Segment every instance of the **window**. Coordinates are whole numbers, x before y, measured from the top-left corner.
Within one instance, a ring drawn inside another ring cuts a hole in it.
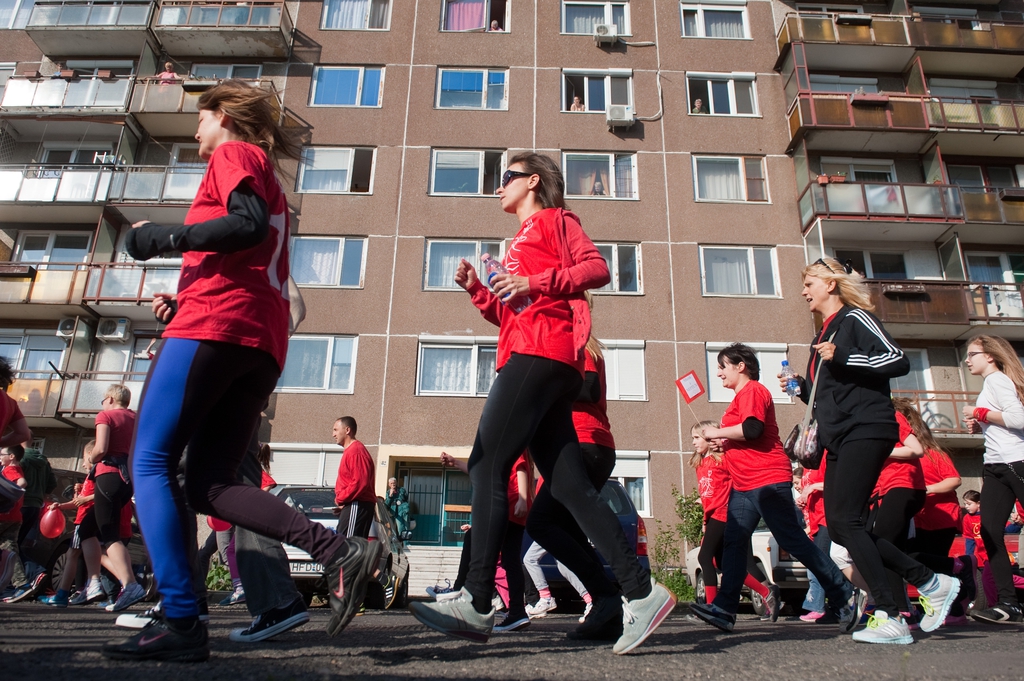
[[[776,279],[776,264],[775,249],[768,247],[744,247],[702,246],[700,250],[702,274],[703,295],[779,297],[779,289]]]
[[[343,106],[380,107],[384,68],[380,67],[318,67],[313,68],[311,106]]]
[[[632,101],[632,72],[627,70],[615,72],[579,72],[563,71],[563,112],[604,112],[608,105],[630,105]]]
[[[973,103],[975,98],[994,100],[999,99],[996,81],[986,81],[938,78],[928,78],[929,93],[936,97],[953,98],[965,103]]]
[[[363,285],[363,274],[365,266],[366,238],[303,237],[293,237],[291,245],[291,274],[297,285],[312,287],[345,287],[358,288]]]
[[[604,354],[606,373],[606,400],[646,401],[645,355],[645,342],[630,340],[602,340],[605,346]]]
[[[261,73],[261,65],[257,64],[194,64],[191,69],[191,77],[198,79],[207,79],[212,80],[233,78],[247,80],[258,80]]]
[[[111,143],[92,143],[84,142],[77,145],[73,144],[45,143],[42,155],[42,162],[47,164],[74,165],[87,165],[97,163],[109,163],[113,158]]]
[[[437,195],[493,195],[500,185],[504,153],[500,151],[477,151],[435,150],[433,154],[432,171],[432,186],[431,193]]]
[[[746,8],[732,3],[713,4],[709,3],[702,4],[682,3],[681,8],[682,36],[686,38],[698,38],[743,39],[750,37]]]
[[[374,150],[362,148],[307,147],[302,152],[297,181],[297,191],[304,193],[371,193]]]
[[[597,197],[621,199],[638,199],[636,176],[636,154],[588,154],[566,153],[563,164],[567,196],[582,197]]]
[[[390,15],[390,0],[324,0],[321,26],[325,30],[388,30]]]
[[[13,369],[28,373],[21,373],[19,379],[46,379],[54,372],[51,363],[58,368],[62,367],[63,354],[67,346],[62,338],[56,337],[51,330],[47,335],[0,336],[0,356],[7,360]],[[34,390],[34,386],[24,385],[21,387]]]
[[[818,92],[875,93],[879,92],[877,78],[854,77],[822,74],[809,74],[811,90]]]
[[[776,377],[781,369],[781,362],[787,359],[787,345],[780,343],[745,343],[754,350],[760,364],[760,375],[759,382],[770,391],[775,402],[790,403],[794,400],[780,386]],[[708,342],[706,346],[708,398],[710,402],[731,402],[735,395],[733,391],[722,386],[721,380],[717,377],[718,365],[717,357],[719,352],[732,343],[726,342]]]
[[[479,269],[480,258],[485,252],[499,262],[503,257],[503,241],[475,241],[427,240],[426,247],[424,290],[460,290],[453,278],[460,261],[464,258]]]
[[[867,251],[835,249],[835,258],[842,263],[850,262],[854,270],[871,279],[889,279],[904,280],[913,278],[907,266],[906,259],[903,253],[866,252]]]
[[[443,0],[442,5],[441,31],[464,32],[481,31],[496,32],[508,32],[508,0]]]
[[[439,69],[437,107],[442,108],[486,109],[507,110],[507,70],[469,70]]]
[[[611,274],[611,282],[595,291],[613,293],[641,293],[639,277],[639,246],[635,244],[595,244],[605,260]]]
[[[615,466],[609,479],[617,480],[623,487],[641,516],[648,517],[652,515],[650,500],[650,492],[648,483],[649,473],[649,452],[643,451],[629,451],[617,450]]]
[[[722,201],[767,202],[768,197],[762,157],[694,157],[696,192],[696,200]]]
[[[616,26],[617,33],[621,35],[630,35],[629,8],[629,2],[578,2],[563,0],[562,7],[562,32],[569,34],[593,35],[595,26],[602,24],[612,24]]]
[[[891,391],[927,391],[931,389],[931,384],[927,350],[923,349],[913,349],[903,348],[904,353],[910,363],[910,371],[907,375],[890,379]]]
[[[976,165],[949,165],[945,166],[950,182],[966,189],[988,187],[995,188],[1008,188],[1018,186],[1016,169],[1012,166]]]
[[[0,29],[22,29],[26,27],[34,6],[34,0],[0,0]]]
[[[487,395],[496,375],[496,338],[452,338],[437,339],[429,338],[420,340],[417,385],[417,395],[453,395],[474,397]]]
[[[19,236],[14,260],[19,262],[42,263],[62,263],[66,265],[49,265],[46,269],[73,269],[72,263],[85,263],[88,259],[91,242],[91,235],[71,232],[22,232]]]
[[[862,159],[822,157],[821,162],[821,173],[825,175],[846,175],[851,181],[866,182],[876,182],[888,183],[896,181],[894,161],[885,159]]]
[[[355,370],[355,362],[358,338],[349,336],[331,337],[296,336],[289,338],[287,358],[285,366],[277,385],[277,389],[290,392],[311,391],[323,391],[345,393],[351,393],[353,389]]]
[[[9,78],[15,73],[15,64],[11,63],[0,63],[0,101],[2,101],[4,91]]]
[[[690,114],[737,115],[757,115],[757,110],[754,74],[707,75],[703,74],[687,74],[688,97]]]

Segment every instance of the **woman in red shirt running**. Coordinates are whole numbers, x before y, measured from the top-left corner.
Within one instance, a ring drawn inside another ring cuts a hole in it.
[[[590,335],[590,314],[582,292],[605,285],[610,279],[607,264],[581,227],[577,217],[564,209],[564,179],[557,165],[547,156],[527,152],[512,158],[497,193],[504,211],[516,215],[521,224],[503,260],[508,272],[492,274],[493,293],[478,278],[476,269],[463,259],[454,280],[470,294],[486,320],[500,327],[496,365],[499,372],[487,396],[469,463],[473,491],[472,510],[475,533],[467,582],[457,598],[429,604],[413,603],[410,609],[420,622],[442,633],[485,643],[492,632],[494,613],[490,603],[496,565],[507,521],[506,483],[514,460],[528,447],[554,498],[570,510],[586,535],[610,563],[625,595],[624,632],[613,650],[621,655],[643,642],[673,609],[675,599],[667,589],[652,582],[648,570],[642,567],[611,508],[601,500],[586,471],[572,419],[572,406],[584,382],[584,348]]]

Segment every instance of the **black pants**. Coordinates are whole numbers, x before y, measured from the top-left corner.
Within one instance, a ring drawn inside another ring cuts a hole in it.
[[[926,494],[924,490],[917,490],[909,488],[894,488],[885,494],[871,511],[868,523],[875,535],[890,542],[901,551],[909,553],[909,529],[912,518],[924,507]],[[895,601],[901,612],[910,612],[910,606],[903,578],[887,568],[886,572]]]
[[[39,507],[30,507],[22,506],[21,511],[22,519],[17,541],[19,548],[19,552],[24,563],[27,559],[23,549],[21,547],[25,544],[29,533],[37,528],[42,509]],[[34,541],[38,536],[38,533],[32,537]]]
[[[511,622],[527,617],[525,609],[525,583],[522,560],[522,547],[525,530],[525,526],[509,521],[507,525],[501,551],[501,564],[506,574],[509,597],[507,616],[507,621]]]
[[[106,545],[120,540],[120,522],[122,509],[130,501],[132,494],[132,487],[125,483],[120,474],[111,472],[95,476],[95,494],[94,498],[95,520],[98,530],[98,537],[100,542]]]
[[[546,480],[535,500],[528,519],[527,527],[530,537],[578,577],[589,593],[596,597],[615,596],[619,590],[608,578],[600,560],[579,524],[565,506],[553,498]],[[581,443],[580,447],[585,467],[590,481],[599,493],[615,466],[616,454],[614,449],[590,443]]]
[[[989,563],[998,592],[1000,602],[1016,603],[1016,595],[1013,584],[1011,566],[1005,545],[1004,529],[1016,500],[1024,500],[1024,460],[1010,464],[984,464],[983,469],[983,502],[981,514],[981,534],[989,559]]]
[[[355,537],[368,538],[375,515],[375,502],[361,501],[354,501],[347,504],[342,504],[339,510],[339,518],[337,528],[338,534],[345,537]]]
[[[935,574],[931,570],[908,556],[889,541],[868,531],[867,518],[868,503],[885,461],[892,451],[894,443],[887,440],[855,440],[843,443],[837,451],[829,451],[823,491],[826,517],[831,539],[847,549],[874,597],[877,609],[896,616],[899,612],[885,569],[892,570],[903,579],[918,587],[927,584]]]
[[[718,570],[722,570],[722,561],[725,543],[725,529],[728,523],[710,517],[706,522],[705,531],[700,547],[698,558],[704,580],[705,585],[717,588],[718,584]],[[752,547],[748,547],[747,562],[747,569],[749,574],[762,583],[767,581],[767,577],[754,557]]]
[[[582,378],[576,369],[559,361],[534,356],[513,354],[497,376],[486,400],[469,462],[469,471],[473,489],[472,512],[478,540],[473,543],[466,588],[473,596],[475,609],[488,612],[498,557],[504,538],[508,515],[507,488],[512,466],[527,446],[554,499],[564,505],[577,521],[584,533],[608,561],[628,598],[646,597],[650,590],[649,572],[641,566],[611,508],[602,501],[586,471],[572,420],[571,406],[582,385]]]

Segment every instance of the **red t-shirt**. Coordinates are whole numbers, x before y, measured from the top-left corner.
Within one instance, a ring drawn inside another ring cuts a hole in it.
[[[615,449],[615,445],[606,411],[606,388],[605,365],[603,358],[594,359],[589,352],[585,352],[585,372],[597,372],[600,386],[600,399],[597,403],[587,402],[574,402],[572,409],[573,421],[578,438],[581,443],[591,443]]]
[[[893,489],[898,488],[920,490],[924,490],[926,486],[920,457],[912,460],[887,458],[875,486],[874,496],[881,497]],[[896,411],[896,419],[899,426],[899,441],[894,447],[902,446],[907,437],[914,433],[906,417]]]
[[[780,440],[773,399],[768,389],[758,381],[750,380],[737,393],[722,417],[720,425],[724,428],[741,424],[748,418],[753,417],[764,423],[764,430],[761,436],[754,440],[743,441],[725,440],[725,459],[732,481],[733,490],[748,491],[776,483],[792,482],[792,467]]]
[[[720,462],[709,454],[704,456],[696,468],[696,473],[698,480],[698,488],[700,499],[704,512],[704,520],[713,519],[725,522],[727,520],[729,497],[732,488],[732,484],[728,469],[724,461]]]
[[[340,505],[350,503],[354,501],[366,501],[371,502],[376,501],[374,461],[365,446],[359,440],[354,440],[345,448],[339,465],[335,488],[336,496],[336,503]]]
[[[804,513],[807,520],[809,535],[813,537],[822,526],[827,526],[824,510],[823,495],[823,490],[814,490],[807,495]],[[818,470],[805,469],[801,482],[804,487],[823,482],[827,463],[824,457]]]
[[[21,522],[22,518],[21,510],[24,500],[24,496],[18,500],[13,508],[9,511],[0,515],[0,522],[8,523]],[[16,463],[3,468],[2,474],[8,480],[16,484],[18,480],[25,477],[22,468]]]
[[[276,481],[265,471],[261,471],[261,481],[260,485],[261,489],[265,489],[269,487],[272,487],[277,485]]]
[[[988,561],[988,555],[981,536],[981,514],[972,514],[964,512],[962,520],[962,534],[965,539],[973,539],[975,542],[975,556],[980,567],[983,567]]]
[[[136,413],[129,409],[101,410],[95,418],[95,424],[106,424],[110,430],[107,457],[124,459],[128,457],[133,439],[136,417]],[[95,475],[99,475],[107,473],[120,473],[118,467],[99,462],[96,466]]]
[[[0,393],[3,397],[0,400],[0,433],[6,431],[8,426],[20,420],[25,419],[16,400],[6,393]]]
[[[514,515],[515,506],[519,499],[518,471],[524,471],[527,476],[527,490],[531,489],[533,485],[530,479],[532,473],[531,469],[526,460],[525,455],[521,455],[513,465],[507,492],[509,509],[508,514],[509,522],[515,523],[519,525],[525,526],[533,500],[530,494],[527,494],[527,514],[521,518]]]
[[[922,530],[937,530],[957,527],[960,513],[956,490],[937,494],[927,494],[925,501],[925,506],[914,518],[916,528]],[[961,477],[946,453],[931,450],[920,460],[926,485],[936,484],[948,478]]]
[[[88,476],[83,483],[83,486],[79,496],[86,496],[93,495],[95,490],[95,484],[93,476]],[[75,524],[81,524],[83,521],[89,509],[95,504],[92,500],[78,507],[75,519]]]
[[[132,527],[131,523],[133,516],[133,503],[130,499],[122,508],[119,526],[119,538],[126,540],[130,540],[132,536]]]
[[[185,220],[186,224],[194,224],[228,215],[227,204],[231,192],[244,182],[267,203],[270,215],[270,234],[260,245],[234,253],[184,252],[178,290],[178,311],[163,333],[163,337],[216,341],[257,348],[271,354],[282,369],[285,362],[290,319],[287,283],[289,272],[287,239],[289,233],[287,204],[269,159],[257,145],[232,140],[218,146],[211,157],[196,196]]]
[[[529,278],[531,304],[517,315],[510,306],[503,306],[480,279],[469,289],[473,302],[487,320],[500,327],[496,363],[496,368],[500,370],[514,352],[557,360],[575,367],[582,374],[584,370],[583,346],[586,338],[578,345],[574,339],[574,324],[583,323],[574,312],[571,300],[582,301],[582,291],[602,286],[610,280],[607,264],[583,229],[575,215],[566,212],[566,245],[575,265],[563,269],[558,208],[539,211],[525,220],[506,253],[503,264],[512,274]]]

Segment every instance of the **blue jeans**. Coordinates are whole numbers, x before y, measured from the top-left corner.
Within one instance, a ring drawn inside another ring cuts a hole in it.
[[[808,572],[809,586],[802,608],[810,612],[816,612],[821,613],[825,611],[825,593],[819,581],[813,572]],[[826,555],[830,554],[829,553],[831,543],[826,526],[820,526],[818,531],[814,539],[814,544]]]
[[[746,571],[746,555],[751,536],[759,521],[763,518],[780,547],[802,562],[806,568],[818,578],[832,607],[837,609],[849,599],[853,592],[853,588],[836,566],[807,536],[797,521],[791,482],[769,485],[748,491],[731,490],[724,548],[721,585],[713,604],[733,615],[737,612]]]

